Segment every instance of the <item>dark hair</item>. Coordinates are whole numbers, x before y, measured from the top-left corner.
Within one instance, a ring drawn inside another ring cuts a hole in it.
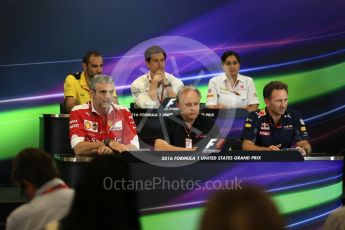
[[[286,90],[287,94],[288,92],[288,85],[280,81],[272,81],[266,85],[265,86],[263,90],[263,97],[269,99],[271,96],[273,90]]]
[[[101,53],[100,53],[97,51],[88,51],[85,55],[82,60],[83,63],[88,64],[89,62],[90,57],[93,56],[98,57],[102,57]]]
[[[201,222],[201,230],[228,230],[235,229],[258,230],[281,230],[284,226],[283,220],[275,206],[268,196],[260,189],[252,186],[242,185],[242,189],[230,190],[224,190],[215,194],[208,203]]]
[[[20,152],[13,161],[12,168],[12,177],[15,182],[22,186],[24,181],[28,181],[35,185],[38,189],[40,187],[50,180],[59,177],[59,173],[54,162],[53,162],[52,158],[49,154],[42,150],[37,148],[26,148]]]
[[[154,54],[159,53],[163,53],[165,60],[166,58],[166,52],[159,46],[156,45],[152,46],[146,49],[144,55],[146,61],[149,62],[150,62],[151,58],[151,55]]]
[[[70,213],[62,220],[60,229],[140,229],[139,216],[135,191],[132,189],[123,189],[122,187],[115,189],[113,185],[115,181],[124,181],[126,186],[131,181],[129,164],[120,156],[112,155],[104,155],[96,158],[89,164],[83,172],[77,183],[76,190]],[[117,183],[121,185],[122,183]]]
[[[234,51],[229,50],[229,51],[224,52],[221,58],[223,64],[225,63],[226,59],[230,56],[235,56],[239,64],[240,62],[240,58],[238,54],[239,53],[237,53]]]

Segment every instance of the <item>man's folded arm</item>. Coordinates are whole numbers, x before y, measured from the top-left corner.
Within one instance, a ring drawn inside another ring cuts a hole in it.
[[[265,151],[270,150],[266,147],[262,147],[257,145],[255,145],[255,143],[249,140],[244,139],[242,142],[242,150],[249,151],[263,151],[261,150]]]
[[[103,146],[104,146],[104,143],[102,142],[94,142],[82,141],[75,145],[75,146],[73,149],[76,155],[88,155],[98,153],[98,149]]]

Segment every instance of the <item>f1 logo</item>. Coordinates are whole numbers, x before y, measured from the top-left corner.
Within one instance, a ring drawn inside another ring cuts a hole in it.
[[[174,105],[174,104],[176,100],[175,98],[171,98],[167,104],[166,104],[165,108],[169,108],[170,106]]]
[[[210,139],[209,143],[206,145],[205,149],[207,149],[214,145],[215,143],[218,139]]]

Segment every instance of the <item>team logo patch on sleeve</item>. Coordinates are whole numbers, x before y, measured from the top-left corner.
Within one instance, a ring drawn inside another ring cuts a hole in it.
[[[248,123],[245,123],[245,127],[248,128],[250,128],[252,125]]]
[[[207,98],[214,97],[214,94],[213,94],[211,89],[208,89]]]

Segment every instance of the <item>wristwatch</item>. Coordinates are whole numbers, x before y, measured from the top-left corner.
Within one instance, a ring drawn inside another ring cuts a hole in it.
[[[109,147],[110,139],[104,139],[103,142],[105,146]]]
[[[165,85],[163,84],[164,87],[172,87],[172,85],[169,81],[169,83]]]

